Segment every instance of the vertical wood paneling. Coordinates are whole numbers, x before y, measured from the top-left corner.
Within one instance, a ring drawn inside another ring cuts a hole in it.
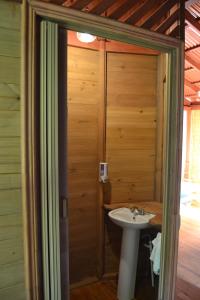
[[[20,300],[25,299],[24,272],[24,261],[23,240],[21,198],[21,170],[20,147],[20,95],[19,91],[20,79],[20,11],[20,5],[9,1],[0,1],[0,299],[9,300],[13,299]]]
[[[76,283],[97,276],[97,245],[98,241],[97,224],[97,218],[98,192],[97,188],[98,172],[98,149],[99,119],[98,121],[100,92],[99,79],[99,74],[100,70],[99,61],[99,52],[90,50],[73,47],[68,47],[68,83],[67,87],[68,115],[68,135],[67,139],[68,149],[68,179],[69,201],[69,233],[70,255],[70,283]]]
[[[107,161],[109,165],[110,195],[110,203],[121,202],[148,201],[154,201],[155,185],[156,152],[157,138],[157,56],[115,53],[109,52],[107,56],[107,122],[106,149]],[[105,216],[105,247],[104,268],[105,274],[117,274],[119,266],[121,238],[121,231]]]
[[[107,71],[108,75],[107,88],[107,130],[106,145],[107,161],[109,164],[109,176],[111,184],[111,202],[154,201],[155,165],[156,149],[157,89],[157,56],[111,53],[107,53]]]

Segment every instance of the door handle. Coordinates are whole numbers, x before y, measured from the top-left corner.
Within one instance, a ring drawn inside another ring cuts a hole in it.
[[[67,200],[69,200],[65,197],[60,198],[62,199],[62,218],[65,219],[66,219],[68,215],[68,211]]]

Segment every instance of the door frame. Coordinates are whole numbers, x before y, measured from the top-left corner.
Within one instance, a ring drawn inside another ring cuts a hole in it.
[[[179,210],[181,166],[182,129],[183,103],[184,43],[176,39],[140,28],[115,21],[110,19],[92,15],[64,7],[35,0],[23,0],[22,29],[22,76],[21,81],[22,107],[22,169],[23,191],[23,210],[25,242],[26,280],[28,299],[43,299],[42,294],[43,285],[41,273],[41,256],[40,221],[38,213],[40,206],[40,185],[39,176],[38,123],[37,115],[38,113],[38,93],[39,91],[37,77],[39,70],[38,58],[39,26],[40,20],[50,20],[72,30],[89,32],[93,34],[154,49],[168,54],[167,102],[164,119],[165,119],[165,142],[166,146],[165,153],[164,179],[163,206],[163,227],[162,248],[159,300],[172,300],[175,290],[178,243],[178,236],[180,221]]]

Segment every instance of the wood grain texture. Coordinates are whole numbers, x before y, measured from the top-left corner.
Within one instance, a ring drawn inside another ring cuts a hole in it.
[[[0,205],[0,216],[3,212],[3,214],[7,215],[15,213],[15,212],[20,213],[21,211],[21,189],[17,189],[13,188],[15,189],[4,189],[0,190],[0,200],[1,198]]]
[[[20,71],[19,67],[20,63],[20,59],[18,57],[14,57],[0,56],[0,63],[2,67],[1,66],[0,73],[0,80],[1,82],[10,83],[19,84],[20,76]]]
[[[142,207],[149,211],[149,207],[147,203],[155,200],[154,197],[156,189],[155,183],[156,169],[157,123],[157,75],[158,71],[157,64],[157,57],[145,55],[141,55],[113,53],[107,53],[107,107],[106,154],[109,165],[109,184],[106,184],[104,201],[105,207],[111,209],[125,205]],[[112,224],[105,211],[105,255],[104,259],[105,269],[105,274],[117,272],[119,263],[121,239],[121,230]],[[161,217],[159,208],[159,213],[154,221],[157,225],[162,223]],[[153,209],[157,211],[157,207]]]
[[[176,289],[176,295],[175,300],[200,300],[200,271],[199,267],[200,261],[200,241],[199,237],[200,231],[200,221],[195,219],[191,216],[181,216],[181,224],[179,240],[179,248],[178,267]],[[194,214],[195,216],[196,212],[200,209],[193,208]]]
[[[116,293],[117,292],[116,288],[116,284],[112,284],[114,283],[107,281],[109,282],[96,282],[96,283],[75,289],[72,289],[70,295],[70,299],[73,300],[81,300],[85,299],[90,300],[117,300]]]
[[[11,1],[2,0],[1,2],[0,0],[0,10],[1,14],[0,23],[0,27],[7,29],[11,29],[14,31],[20,31],[20,27],[21,15],[20,5]]]
[[[90,50],[73,47],[68,47],[68,94],[67,98],[68,104],[68,179],[69,201],[69,225],[70,269],[70,283],[76,283],[89,278],[97,276],[97,244],[98,240],[97,223],[98,188],[97,184],[98,174],[98,143],[99,125],[98,114],[100,89],[99,82],[100,67],[99,62],[99,52]]]
[[[106,147],[107,161],[109,165],[109,175],[111,186],[111,195],[110,202],[154,201],[154,193],[155,164],[156,148],[156,139],[157,99],[156,95],[157,83],[157,58],[152,56],[114,53],[108,53],[107,58],[107,70],[108,74],[107,91],[107,126]]]
[[[25,299],[25,292],[24,279],[25,281],[24,266],[23,232],[22,223],[22,208],[21,185],[21,173],[20,120],[20,94],[19,90],[20,80],[20,17],[21,13],[19,4],[8,1],[0,1],[0,299],[10,300],[13,299],[21,300]]]
[[[2,288],[1,291],[1,295],[2,299],[11,300],[13,300],[13,294],[15,300],[19,300],[26,299],[24,294],[25,288],[24,284],[20,284],[22,283],[18,284],[17,284],[7,288]]]
[[[77,288],[71,290],[70,295],[70,299],[73,300],[117,300],[117,281],[115,276],[115,280],[104,280],[100,281]],[[136,288],[136,298],[132,300],[153,300],[157,299],[157,287],[153,288],[151,286],[150,280],[145,279],[143,278],[137,281]]]
[[[0,56],[19,57],[20,57],[20,31],[18,31],[8,28],[0,28]]]

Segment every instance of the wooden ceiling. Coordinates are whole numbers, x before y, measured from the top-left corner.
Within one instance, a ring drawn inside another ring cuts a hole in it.
[[[88,13],[103,16],[129,24],[134,25],[165,34],[178,38],[184,39],[184,0],[116,0],[49,0],[43,0],[43,1],[61,5]]]
[[[200,18],[200,0],[196,1],[186,1],[185,18],[185,104],[190,106],[193,105],[200,105],[200,22],[199,24]]]

